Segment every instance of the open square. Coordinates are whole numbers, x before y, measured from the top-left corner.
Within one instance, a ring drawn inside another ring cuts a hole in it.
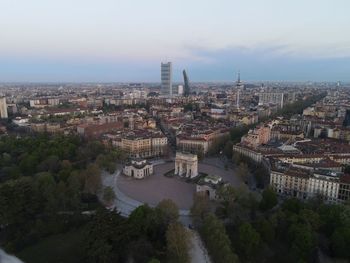
[[[152,205],[157,205],[162,199],[171,199],[177,204],[180,209],[189,210],[193,203],[193,196],[196,191],[196,185],[192,183],[188,183],[183,179],[177,176],[171,178],[164,176],[165,173],[173,169],[174,169],[174,162],[160,164],[154,166],[154,175],[148,177],[141,180],[132,179],[132,178],[124,176],[119,176],[117,182],[118,188],[128,197],[138,201]],[[209,164],[199,163],[198,167],[200,173],[205,173],[209,175],[216,175],[221,176],[224,181],[228,182],[235,187],[239,187],[243,182],[232,169],[225,170]]]

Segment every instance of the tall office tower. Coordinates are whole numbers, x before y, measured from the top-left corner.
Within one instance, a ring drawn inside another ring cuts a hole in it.
[[[0,97],[0,117],[3,118],[8,118],[7,105],[6,101],[6,97]]]
[[[350,111],[348,108],[346,111],[345,117],[343,122],[343,126],[345,127],[349,127],[350,125]]]
[[[188,96],[190,95],[190,91],[189,80],[187,74],[185,70],[183,70],[184,86],[184,96]]]
[[[236,87],[236,104],[237,110],[240,106],[240,94],[241,90],[245,89],[244,88],[244,85],[242,81],[240,79],[240,72],[238,72],[238,77],[237,79],[235,89]]]
[[[172,63],[170,62],[166,62],[168,63],[161,63],[161,90],[162,94],[172,96]]]

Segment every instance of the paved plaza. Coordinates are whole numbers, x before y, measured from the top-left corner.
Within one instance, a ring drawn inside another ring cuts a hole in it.
[[[174,162],[160,164],[154,166],[154,175],[145,178],[140,180],[124,176],[118,176],[117,183],[118,189],[130,198],[142,202],[147,203],[151,205],[155,205],[163,199],[171,199],[177,204],[179,208],[185,210],[190,209],[193,203],[193,196],[196,191],[196,187],[195,184],[187,183],[179,178],[177,177],[169,178],[164,176],[164,173],[174,169]],[[224,180],[237,187],[242,184],[242,180],[236,176],[234,170],[226,170],[209,164],[199,163],[199,172],[205,173],[211,175],[220,175]]]

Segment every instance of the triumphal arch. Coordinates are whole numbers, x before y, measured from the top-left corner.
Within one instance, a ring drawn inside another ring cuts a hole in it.
[[[183,177],[192,178],[196,177],[198,174],[198,159],[197,155],[193,154],[180,152],[176,152],[175,165],[175,175],[178,175]]]

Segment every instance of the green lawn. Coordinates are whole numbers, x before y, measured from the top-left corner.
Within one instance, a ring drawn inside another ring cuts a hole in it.
[[[26,263],[73,263],[82,262],[83,254],[83,234],[82,229],[78,230],[74,230],[63,234],[59,234],[48,237],[39,242],[32,246],[27,247],[16,255],[18,257]]]

